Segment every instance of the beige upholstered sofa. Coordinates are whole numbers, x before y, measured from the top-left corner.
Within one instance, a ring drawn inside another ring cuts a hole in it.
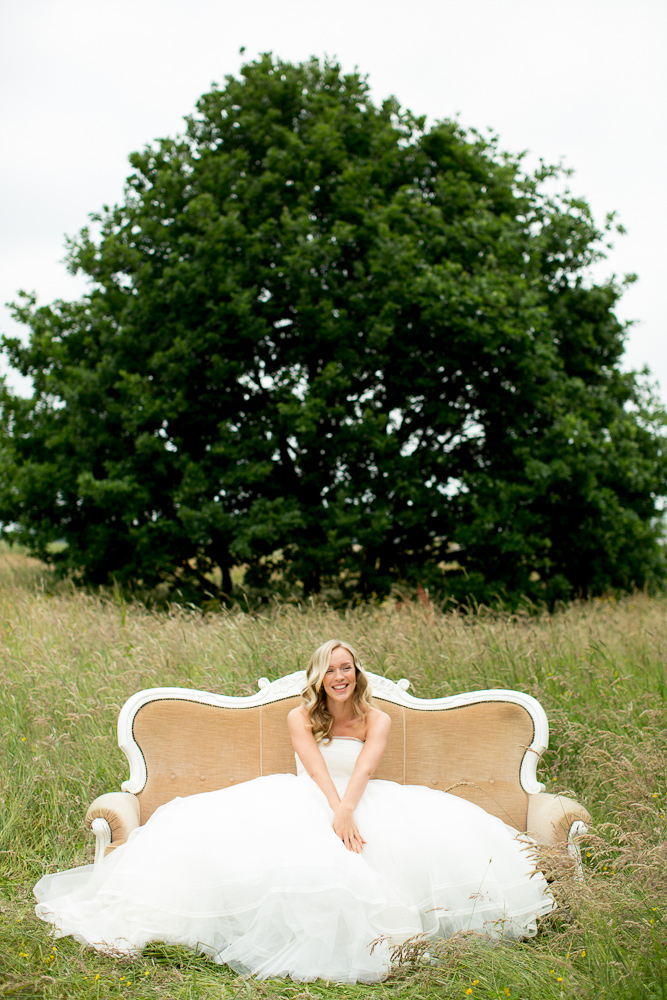
[[[408,680],[392,681],[369,672],[375,702],[393,718],[389,743],[375,777],[407,784],[421,784],[461,795],[546,846],[567,848],[576,862],[579,856],[577,842],[591,818],[582,806],[567,797],[546,793],[536,776],[537,765],[548,744],[548,722],[543,708],[534,698],[516,691],[492,689],[437,699],[420,699],[408,694]],[[96,863],[109,851],[119,845],[162,804],[176,797],[222,788],[263,775],[295,771],[295,761],[286,724],[287,713],[299,703],[306,672],[300,671],[271,682],[261,677],[257,694],[246,697],[228,697],[184,688],[154,688],[138,692],[124,704],[118,719],[118,743],[130,762],[130,778],[122,784],[123,791],[101,795],[89,807],[85,820],[96,836]]]

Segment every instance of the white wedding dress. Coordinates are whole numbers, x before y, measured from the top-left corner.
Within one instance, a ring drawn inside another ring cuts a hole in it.
[[[349,852],[331,828],[333,815],[325,797],[297,759],[298,775],[280,774],[258,778],[230,788],[176,799],[165,805],[96,868],[91,865],[43,877],[35,888],[38,916],[53,923],[57,936],[68,935],[107,953],[137,954],[151,940],[185,945],[257,977],[289,977],[300,982],[320,978],[341,982],[378,981],[389,972],[391,946],[417,934],[450,936],[464,929],[495,937],[516,938],[535,934],[537,918],[555,907],[542,874],[535,873],[528,840],[480,808],[456,796],[421,786],[371,779],[355,811],[355,821],[366,842],[362,855]],[[363,745],[357,740],[336,738],[320,749],[341,796]]]

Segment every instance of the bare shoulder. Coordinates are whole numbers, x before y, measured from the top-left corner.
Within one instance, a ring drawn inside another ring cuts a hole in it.
[[[299,705],[290,711],[287,716],[288,724],[291,729],[297,729],[303,726],[309,726],[309,721],[307,711],[303,705]]]
[[[366,713],[366,723],[368,732],[377,732],[388,733],[391,725],[391,718],[387,713],[374,706],[370,706]]]

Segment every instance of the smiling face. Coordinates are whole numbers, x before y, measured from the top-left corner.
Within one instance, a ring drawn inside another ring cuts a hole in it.
[[[356,671],[352,655],[349,650],[342,646],[338,646],[332,651],[328,667],[324,674],[322,685],[328,701],[338,705],[350,699],[356,687]]]

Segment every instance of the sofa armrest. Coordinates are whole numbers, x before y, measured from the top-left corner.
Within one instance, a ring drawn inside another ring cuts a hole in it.
[[[88,808],[85,818],[86,827],[94,832],[96,839],[96,864],[110,850],[126,841],[132,831],[140,825],[140,807],[138,798],[134,794],[125,792],[115,792],[102,795],[95,799]]]
[[[574,837],[585,832],[592,820],[587,810],[574,800],[565,796],[542,792],[529,795],[526,832],[539,844],[547,847],[556,846],[570,847]]]

